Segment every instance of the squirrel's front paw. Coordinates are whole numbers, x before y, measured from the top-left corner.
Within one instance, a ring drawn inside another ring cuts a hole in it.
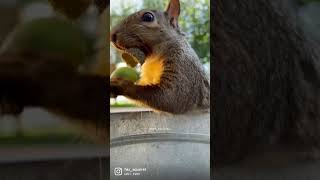
[[[131,81],[120,78],[112,78],[110,81],[110,93],[111,97],[115,97],[119,95],[126,95],[129,89],[130,91],[134,85],[135,84]]]

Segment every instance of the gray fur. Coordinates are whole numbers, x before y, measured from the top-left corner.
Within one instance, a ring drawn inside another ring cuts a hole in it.
[[[164,70],[159,84],[144,86],[134,84],[121,79],[111,80],[111,93],[127,96],[128,98],[139,101],[148,106],[157,110],[173,113],[184,113],[190,110],[201,108],[209,108],[210,100],[210,87],[208,75],[206,74],[198,57],[186,39],[184,35],[180,30],[178,26],[171,26],[169,13],[151,10],[142,10],[131,15],[124,20],[112,30],[112,34],[117,34],[116,42],[112,42],[120,49],[126,49],[134,47],[142,49],[146,55],[146,62],[149,56],[157,55],[163,59]],[[146,12],[151,12],[155,18],[155,22],[149,23],[141,21],[141,15]]]

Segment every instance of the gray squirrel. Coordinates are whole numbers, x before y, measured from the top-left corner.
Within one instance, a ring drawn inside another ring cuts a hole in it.
[[[141,71],[140,80],[136,83],[118,78],[110,79],[110,90],[112,94],[119,95],[123,95],[139,103],[150,107],[156,110],[177,114],[184,113],[194,109],[204,109],[209,108],[210,102],[210,85],[208,76],[204,70],[200,61],[194,50],[187,41],[184,34],[180,30],[178,22],[180,11],[180,4],[179,0],[171,0],[166,11],[150,10],[141,10],[131,15],[126,18],[111,30],[110,39],[113,44],[117,49],[125,51],[131,48],[139,48],[145,55],[145,60],[141,67]]]

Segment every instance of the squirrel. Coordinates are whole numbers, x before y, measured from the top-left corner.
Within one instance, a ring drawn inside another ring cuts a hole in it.
[[[109,121],[105,120],[108,116],[106,99],[108,98],[108,81],[106,75],[107,73],[105,64],[99,61],[108,57],[100,58],[92,69],[92,71],[99,67],[99,72],[79,72],[77,66],[72,66],[66,58],[58,54],[47,53],[34,51],[33,52],[25,51],[18,52],[10,49],[9,43],[12,36],[8,38],[8,44],[2,44],[0,56],[0,80],[1,84],[0,93],[0,121],[3,115],[11,115],[18,118],[25,108],[38,107],[56,115],[63,120],[67,121],[76,126],[79,126],[80,132],[87,136],[93,141],[100,144],[108,144],[109,140],[108,135]],[[98,18],[105,18],[109,2],[101,0],[95,0],[96,5],[102,13]],[[63,2],[59,0],[51,0],[58,2],[63,6]]]
[[[146,58],[141,68],[140,80],[136,83],[124,79],[116,78],[110,80],[110,93],[117,95],[122,95],[137,102],[152,108],[156,110],[176,114],[185,113],[194,109],[205,109],[209,108],[210,102],[210,87],[209,78],[204,69],[197,55],[191,46],[187,41],[184,34],[180,29],[178,22],[180,11],[180,4],[179,0],[170,0],[168,5],[166,11],[150,10],[142,10],[130,15],[122,21],[111,30],[110,39],[113,45],[118,49],[124,51],[131,48],[137,48],[144,52]]]

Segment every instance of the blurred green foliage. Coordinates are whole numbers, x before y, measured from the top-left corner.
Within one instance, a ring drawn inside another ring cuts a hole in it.
[[[109,106],[113,108],[126,107],[138,107],[134,104],[130,103],[122,103],[116,102],[114,103]]]
[[[72,65],[77,66],[83,63],[87,60],[89,49],[89,42],[86,38],[85,33],[80,30],[75,26],[67,21],[61,19],[55,18],[41,18],[30,21],[17,26],[14,32],[8,40],[9,40],[6,45],[6,51],[10,51],[18,53],[22,52],[30,52],[54,55],[61,55],[65,57]]]
[[[182,31],[186,33],[187,38],[191,45],[193,47],[203,63],[206,63],[210,61],[210,48],[209,44],[210,30],[210,4],[209,0],[192,0],[194,1],[181,0],[181,12],[179,21]],[[143,0],[142,4],[134,4],[132,0],[132,2],[121,0],[113,3],[119,3],[119,9],[114,9],[111,4],[111,28],[121,20],[130,14],[135,12],[141,9],[154,9],[165,10],[167,5],[169,1],[151,0]]]
[[[77,129],[61,127],[53,127],[51,128],[40,128],[24,129],[22,134],[19,136],[15,136],[17,135],[13,133],[6,134],[0,133],[0,147],[3,146],[22,146],[26,145],[30,146],[35,145],[39,145],[62,144],[90,144],[94,143],[92,140],[84,136],[80,135]]]
[[[75,142],[76,137],[72,136],[73,135],[61,134],[46,134],[42,135],[35,135],[15,136],[16,135],[8,136],[0,136],[0,140],[1,142],[0,146],[19,145],[36,145],[43,144],[41,145],[48,144],[69,144]]]

